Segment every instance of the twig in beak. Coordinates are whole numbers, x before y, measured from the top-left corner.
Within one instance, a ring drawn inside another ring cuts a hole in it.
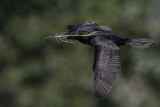
[[[88,34],[82,35],[60,35],[62,34],[53,36],[56,37],[61,37],[59,38],[63,37],[68,38],[66,37],[72,36],[76,36],[74,37],[79,36],[85,37],[94,35],[96,32],[97,31],[93,32],[92,32]]]
[[[82,35],[76,35],[78,34],[74,35],[63,35],[62,33],[58,34],[58,33],[54,36],[49,36],[42,39],[42,42],[45,43],[45,40],[50,38],[53,39],[55,38],[58,42],[59,43],[64,42],[74,44],[74,42],[65,40],[66,39],[68,38],[66,37],[72,36],[76,36],[74,37],[79,36],[86,37],[91,36],[97,33],[97,31],[93,32],[92,32],[88,34]]]
[[[42,41],[44,44],[46,39],[51,39],[49,38],[53,39],[56,38],[56,39],[58,42],[59,44],[60,42],[57,37],[58,33],[54,36],[48,36],[42,39]]]

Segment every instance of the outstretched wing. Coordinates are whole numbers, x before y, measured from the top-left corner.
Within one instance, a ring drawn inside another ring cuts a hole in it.
[[[104,97],[111,91],[112,87],[112,86],[115,82],[117,78],[118,72],[120,71],[121,67],[120,62],[119,47],[113,42],[108,40],[105,46],[103,45],[96,45],[95,48],[95,53],[93,69],[94,73],[94,96],[97,97],[102,98]]]

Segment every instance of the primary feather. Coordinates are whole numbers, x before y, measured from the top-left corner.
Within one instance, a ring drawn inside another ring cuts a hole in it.
[[[119,51],[119,47],[114,43],[108,40],[107,42],[106,40],[106,44],[108,41],[108,45],[99,45],[94,46],[95,51],[95,55],[94,60],[93,70],[95,74],[94,81],[94,96],[99,98],[106,97],[107,94],[111,91],[112,87],[115,82],[116,78],[117,80],[118,73],[121,69],[120,60]]]

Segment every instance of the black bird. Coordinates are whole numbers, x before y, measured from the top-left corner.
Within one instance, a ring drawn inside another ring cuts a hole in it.
[[[101,26],[91,21],[84,22],[86,23],[75,25],[68,25],[68,31],[63,33],[61,33],[61,35],[56,36],[59,37],[76,40],[80,41],[81,43],[90,45],[94,47],[94,62],[93,66],[94,78],[94,97],[102,98],[106,97],[109,92],[111,91],[112,87],[115,82],[117,78],[118,72],[121,71],[120,56],[119,51],[119,47],[122,45],[129,45],[138,48],[142,49],[143,48],[147,48],[151,45],[153,41],[149,39],[144,38],[140,39],[133,39],[125,38],[121,38],[117,36],[113,33],[112,29],[106,26]]]

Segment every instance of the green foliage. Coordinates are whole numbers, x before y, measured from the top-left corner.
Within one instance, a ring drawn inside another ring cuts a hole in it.
[[[91,20],[101,24],[110,26],[116,34],[122,37],[148,37],[158,42],[160,39],[158,35],[160,32],[160,26],[159,1],[155,0],[151,1],[147,0],[142,0],[140,1],[134,0],[61,0],[0,0],[0,107],[80,107],[99,107],[103,106],[116,107],[159,107],[160,105],[159,98],[160,100],[160,77],[159,44],[155,44],[148,49],[140,50],[125,46],[121,48],[122,69],[119,78],[112,91],[108,96],[108,98],[103,100],[93,99],[93,74],[92,70],[93,54],[93,49],[77,42],[75,45],[64,43],[59,44],[56,40],[47,40],[44,45],[41,39],[47,36],[53,35],[61,31],[64,25],[70,24],[81,23],[87,20]]]

